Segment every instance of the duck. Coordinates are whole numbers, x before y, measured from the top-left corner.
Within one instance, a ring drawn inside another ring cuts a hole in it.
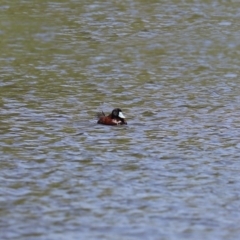
[[[101,117],[100,115],[97,123],[99,124],[110,125],[122,125],[127,124],[127,123],[121,109],[120,108],[116,108],[112,110],[111,115],[110,113],[107,117],[102,111]]]

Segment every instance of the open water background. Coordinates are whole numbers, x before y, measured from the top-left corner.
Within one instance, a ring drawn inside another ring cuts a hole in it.
[[[240,233],[240,72],[240,5],[238,1],[202,0],[190,1],[184,0],[146,1],[142,0],[114,1],[80,1],[0,0],[0,193],[0,239],[5,240],[45,240],[74,239],[131,240],[135,239],[154,240],[172,240],[189,239],[202,240],[239,239]],[[108,113],[119,106],[127,117],[128,125],[111,127],[96,124],[96,113],[102,111]]]

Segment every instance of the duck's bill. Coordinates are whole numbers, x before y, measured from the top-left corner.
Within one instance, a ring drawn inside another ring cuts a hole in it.
[[[123,112],[119,112],[119,116],[118,114],[119,117],[124,119],[126,117],[121,113]]]

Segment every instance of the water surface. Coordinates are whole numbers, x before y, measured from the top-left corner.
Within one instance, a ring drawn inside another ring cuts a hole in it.
[[[1,75],[0,84],[0,197],[0,239],[105,239],[197,239],[238,239],[240,234],[240,193],[239,156],[240,140],[239,35],[239,7],[237,1],[140,1],[130,0],[125,2],[113,1],[108,2],[94,1],[31,1],[1,1],[0,45],[1,49],[0,62]],[[127,117],[128,125],[111,127],[96,124],[96,113],[102,111],[109,113],[115,107],[120,107]]]

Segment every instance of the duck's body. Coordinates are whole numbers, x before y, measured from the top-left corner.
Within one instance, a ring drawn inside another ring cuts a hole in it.
[[[101,117],[100,115],[98,122],[97,122],[98,124],[113,125],[120,125],[127,124],[126,120],[125,122],[125,117],[122,113],[121,109],[117,108],[115,109],[114,109],[110,115],[106,116],[105,115],[103,112]]]

